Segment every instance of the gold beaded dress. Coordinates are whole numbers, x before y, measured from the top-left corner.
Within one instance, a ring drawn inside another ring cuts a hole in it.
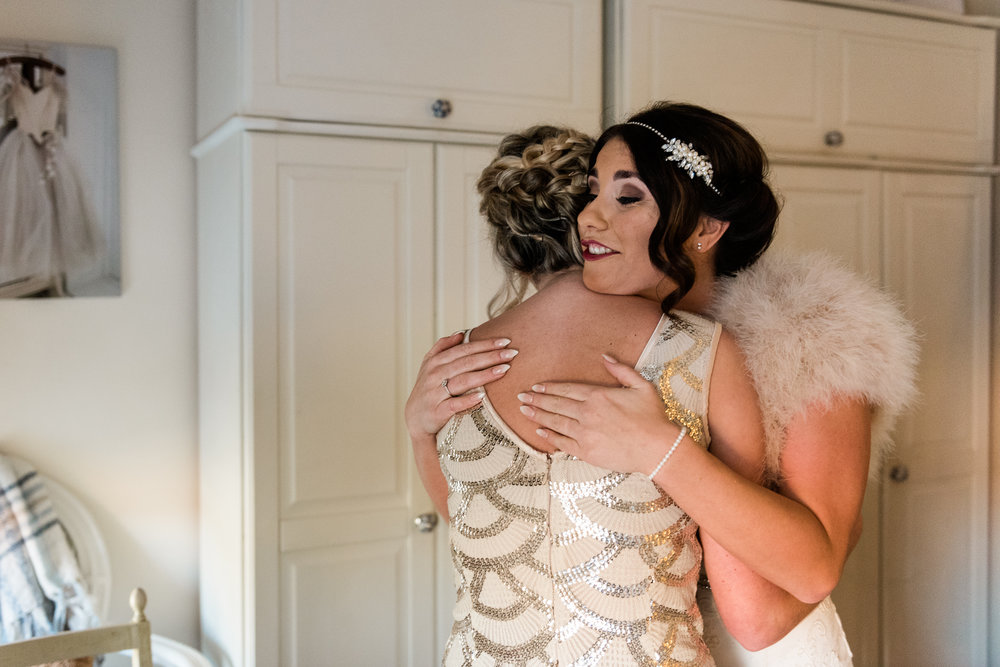
[[[645,475],[621,473],[591,465],[559,451],[549,456],[525,443],[501,419],[486,396],[477,407],[454,416],[438,436],[438,456],[449,488],[450,542],[457,594],[453,615],[454,623],[443,660],[444,666],[513,665],[597,666],[602,665],[715,665],[702,638],[702,619],[695,600],[702,555],[695,523]],[[694,441],[707,448],[709,438],[706,414],[711,372],[721,328],[716,322],[678,311],[662,317],[635,367],[645,378],[658,386],[671,421],[687,426]]]

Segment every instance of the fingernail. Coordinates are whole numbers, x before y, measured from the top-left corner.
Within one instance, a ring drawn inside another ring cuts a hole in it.
[[[534,409],[530,407],[522,404],[519,408],[523,415],[530,417],[533,417],[535,413]]]
[[[544,385],[538,384],[531,386],[532,391],[539,393],[544,393],[545,391]]]
[[[521,402],[526,403],[532,403],[532,398],[531,394],[527,393],[520,393],[516,396]]]
[[[483,387],[477,387],[474,391],[474,392],[481,400],[486,394],[486,393]]]
[[[508,338],[502,338],[494,341],[495,347],[504,347],[510,344],[511,340]]]
[[[543,438],[547,438],[548,437],[548,433],[549,432],[544,429],[536,429],[536,434]]]
[[[458,330],[449,335],[449,337],[451,337],[460,334],[464,334],[464,331],[462,330]]]
[[[611,363],[617,363],[617,360],[610,356],[606,354],[602,354],[602,357],[607,361]]]
[[[493,374],[501,375],[507,372],[510,368],[510,364],[503,364],[496,366],[493,370]]]
[[[518,353],[518,350],[514,349],[503,350],[500,354],[500,358],[507,360],[513,359]]]

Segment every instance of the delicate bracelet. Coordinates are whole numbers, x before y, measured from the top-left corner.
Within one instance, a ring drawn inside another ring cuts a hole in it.
[[[652,480],[662,468],[674,452],[686,434],[688,430],[686,426],[682,426],[680,431],[676,439],[665,455],[653,471],[647,476]]]

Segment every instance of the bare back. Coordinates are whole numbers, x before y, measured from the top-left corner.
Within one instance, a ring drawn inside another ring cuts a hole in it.
[[[661,316],[658,303],[638,297],[605,295],[592,292],[583,285],[581,271],[568,271],[554,277],[535,294],[514,308],[474,329],[470,336],[471,341],[501,336],[512,339],[510,347],[520,351],[504,378],[485,386],[489,401],[506,424],[527,443],[541,451],[552,452],[553,447],[535,433],[537,426],[521,414],[517,394],[529,390],[532,385],[544,381],[574,381],[614,386],[618,384],[606,370],[601,360],[601,354],[608,354],[629,365],[637,362]]]

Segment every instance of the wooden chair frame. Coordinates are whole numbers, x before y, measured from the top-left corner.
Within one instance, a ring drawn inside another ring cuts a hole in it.
[[[52,635],[13,642],[0,645],[0,664],[4,667],[28,667],[65,660],[83,658],[133,649],[132,662],[133,667],[153,667],[151,648],[151,627],[145,616],[146,594],[140,587],[131,591],[130,600],[133,616],[131,623],[78,631],[62,632]]]

